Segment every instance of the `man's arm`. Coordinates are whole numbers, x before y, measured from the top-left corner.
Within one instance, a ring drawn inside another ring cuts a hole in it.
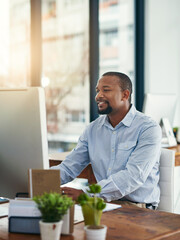
[[[73,149],[71,153],[67,155],[66,159],[60,164],[58,166],[54,166],[50,169],[60,169],[61,184],[64,184],[71,181],[79,175],[82,171],[89,163],[89,159],[88,146],[86,136],[86,130],[79,139],[79,140],[76,147]]]

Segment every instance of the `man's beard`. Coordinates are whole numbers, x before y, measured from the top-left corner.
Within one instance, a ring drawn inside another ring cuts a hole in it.
[[[109,104],[107,108],[103,110],[99,110],[99,107],[98,110],[98,114],[108,114],[112,112],[112,108]]]

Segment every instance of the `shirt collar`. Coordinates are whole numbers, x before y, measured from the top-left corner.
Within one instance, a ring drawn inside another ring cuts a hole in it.
[[[131,104],[130,110],[129,111],[121,122],[126,126],[128,127],[131,126],[133,120],[136,114],[136,110],[137,111],[134,105]]]
[[[123,119],[115,128],[122,124],[128,127],[131,126],[133,120],[135,116],[137,111],[134,105],[132,104],[131,103],[131,107],[130,109],[126,115]],[[104,115],[100,117],[101,119],[101,123],[100,121],[101,126],[104,125],[110,125],[108,118],[108,116],[106,115]]]

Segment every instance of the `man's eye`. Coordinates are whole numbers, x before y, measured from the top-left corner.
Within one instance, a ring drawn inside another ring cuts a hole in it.
[[[104,92],[106,92],[110,91],[110,89],[104,89]]]

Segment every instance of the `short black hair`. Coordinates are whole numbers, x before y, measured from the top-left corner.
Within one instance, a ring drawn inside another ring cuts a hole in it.
[[[103,76],[115,76],[119,78],[120,87],[121,87],[123,91],[128,89],[130,93],[129,98],[129,103],[131,103],[132,86],[132,83],[130,79],[126,74],[119,72],[107,72],[102,75]]]

